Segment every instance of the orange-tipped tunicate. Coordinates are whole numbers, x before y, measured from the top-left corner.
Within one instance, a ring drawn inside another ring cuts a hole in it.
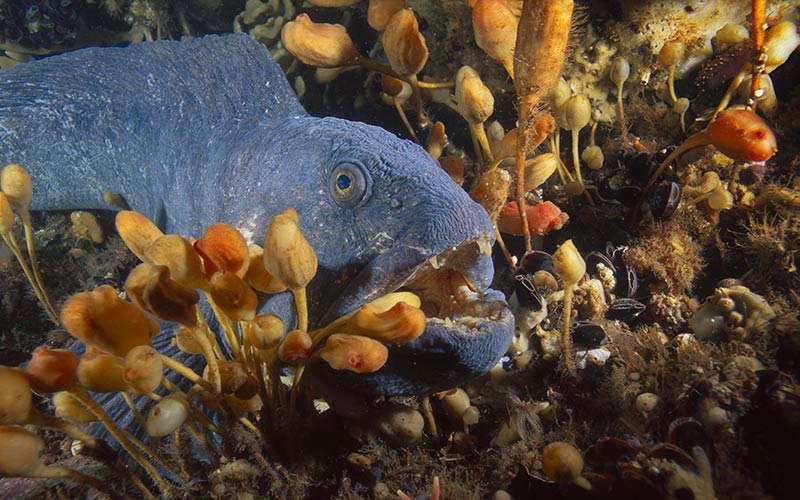
[[[280,293],[287,290],[287,286],[282,283],[266,269],[264,262],[264,251],[262,247],[256,244],[250,244],[248,247],[250,260],[250,264],[245,279],[252,287],[259,291],[270,294]]]
[[[11,204],[7,196],[4,192],[0,192],[0,236],[4,237],[11,232],[15,221],[15,217],[11,207]]]
[[[254,318],[258,302],[256,294],[244,280],[235,274],[227,272],[218,272],[211,277],[210,284],[210,293],[213,300],[229,319],[236,321],[246,321]]]
[[[146,345],[142,345],[131,349],[126,356],[124,362],[124,379],[133,390],[141,394],[148,394],[155,390],[160,384],[163,376],[163,364],[160,355],[152,346]]]
[[[0,476],[24,476],[33,473],[42,466],[39,454],[44,447],[44,441],[38,436],[21,427],[0,426]]]
[[[323,347],[319,351],[320,357],[328,363],[334,370],[346,370],[358,373],[371,373],[377,371],[385,364],[388,357],[388,349],[380,342],[363,336],[337,333],[330,336]]]
[[[308,333],[301,330],[292,330],[284,337],[279,346],[277,351],[279,359],[284,363],[295,364],[300,360],[306,358],[310,353],[313,342]]]
[[[199,302],[199,294],[193,289],[187,287],[170,278],[169,268],[165,266],[142,263],[134,268],[129,274],[125,283],[126,292],[138,306],[162,320],[176,322],[185,325],[194,325],[197,321],[195,305]]]
[[[81,357],[77,372],[78,379],[83,387],[89,391],[101,393],[117,392],[127,390],[127,385],[123,377],[124,367],[124,363],[122,358],[108,354],[99,353],[95,350],[91,348]]]
[[[62,308],[61,321],[70,334],[86,344],[94,346],[106,352],[119,356],[124,356],[135,346],[149,344],[151,339],[160,329],[159,324],[134,305],[119,298],[113,287],[104,284],[90,292],[76,294],[69,298]]]
[[[743,109],[729,109],[719,113],[716,119],[709,124],[706,130],[709,142],[725,155],[737,161],[750,162],[766,161],[777,152],[777,145],[775,135],[763,119],[751,110]]]
[[[243,279],[249,267],[249,253],[246,240],[236,228],[226,223],[214,223],[207,228],[201,238],[194,243],[194,247],[203,260],[206,275],[209,279],[213,274],[221,270],[233,273]]]
[[[305,64],[323,68],[333,68],[351,64],[357,58],[359,54],[352,40],[343,26],[336,24],[314,23],[307,14],[302,13],[292,21],[284,25],[281,32],[281,39],[287,50]]]
[[[411,10],[406,8],[398,11],[393,15],[387,24],[381,40],[388,60],[393,70],[404,76],[412,76],[420,72],[427,62],[429,54],[425,39],[420,33],[417,19]]]
[[[380,311],[369,304],[365,304],[360,310],[355,313],[348,325],[349,329],[354,333],[399,345],[413,340],[424,332],[426,318],[423,311],[404,302],[399,302],[386,311]]]
[[[294,209],[290,209],[272,218],[266,233],[263,249],[263,261],[267,270],[290,289],[295,290],[306,287],[316,273],[318,265],[318,260],[310,244],[303,234],[298,223],[298,215]]]
[[[368,24],[377,31],[383,31],[391,18],[395,13],[405,7],[405,0],[369,0],[368,11]]]
[[[32,198],[32,185],[30,176],[25,168],[17,164],[8,164],[0,172],[0,187],[6,194],[11,204],[21,211],[26,211]]]
[[[64,390],[54,395],[53,402],[56,416],[76,423],[84,425],[96,421],[97,417],[85,408],[73,394]]]
[[[171,278],[181,284],[190,288],[197,288],[206,289],[208,285],[206,276],[204,275],[202,259],[192,245],[185,239],[177,235],[170,234],[157,239],[146,249],[145,253],[149,263],[165,266],[169,268]]]
[[[67,390],[73,387],[77,382],[77,369],[80,360],[73,352],[63,349],[48,349],[40,345],[33,352],[32,357],[27,366],[26,371],[32,388],[41,393],[49,393]]]
[[[115,224],[118,232],[128,248],[143,262],[148,262],[146,251],[156,240],[165,235],[155,224],[142,214],[134,211],[121,211],[116,214]]]
[[[249,342],[258,349],[269,349],[277,345],[282,337],[285,330],[284,324],[280,317],[271,313],[266,313],[256,316],[251,322],[251,326],[248,337]]]
[[[477,45],[493,59],[501,63],[505,68],[510,76],[514,79],[514,53],[517,35],[517,29],[519,22],[519,15],[514,13],[506,0],[477,0],[473,6],[472,17],[474,35]]]
[[[764,162],[773,156],[777,151],[777,145],[775,136],[767,124],[753,110],[743,109],[730,109],[720,112],[716,117],[705,129],[690,136],[666,158],[662,162],[651,177],[640,199],[641,204],[645,193],[652,187],[666,168],[682,154],[691,149],[711,144],[721,152],[735,161],[748,162]]]
[[[17,369],[0,365],[0,398],[0,424],[23,424],[27,422],[31,410],[32,398],[28,378],[25,373]]]

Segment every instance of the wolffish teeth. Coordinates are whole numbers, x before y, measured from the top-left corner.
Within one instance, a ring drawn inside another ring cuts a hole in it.
[[[428,261],[433,269],[439,269],[441,264],[440,263],[437,256],[432,256]]]
[[[452,327],[454,324],[451,318],[450,317],[446,317],[444,320],[444,325],[447,327]]]
[[[481,254],[490,256],[492,252],[492,246],[490,242],[487,238],[480,238],[476,240]]]

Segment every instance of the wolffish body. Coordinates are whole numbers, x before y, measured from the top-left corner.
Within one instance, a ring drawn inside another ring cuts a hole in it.
[[[455,185],[423,149],[373,126],[336,119],[308,117],[264,46],[240,35],[177,42],[142,43],[126,48],[94,48],[24,64],[0,74],[0,161],[22,163],[32,174],[34,185],[34,209],[103,207],[102,191],[120,192],[132,208],[158,221],[166,232],[198,236],[212,222],[227,222],[239,228],[247,238],[259,243],[271,217],[291,207],[297,210],[302,227],[319,258],[319,272],[308,289],[311,326],[321,325],[379,296],[402,287],[418,292],[428,317],[425,333],[407,345],[391,349],[388,364],[373,375],[336,373],[332,379],[350,389],[372,394],[423,393],[448,388],[490,368],[509,346],[514,322],[501,294],[488,288],[493,272],[488,251],[493,232],[486,213]],[[291,296],[287,293],[265,298],[261,311],[275,311],[291,325],[294,320]]]

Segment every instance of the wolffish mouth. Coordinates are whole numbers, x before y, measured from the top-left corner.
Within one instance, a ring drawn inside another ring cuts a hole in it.
[[[467,334],[478,333],[478,327],[488,321],[499,321],[507,308],[499,293],[488,288],[486,283],[487,273],[485,266],[491,266],[491,240],[485,235],[448,249],[418,265],[397,290],[402,291],[410,291],[421,298],[421,309],[425,312],[428,325],[438,325],[457,328]]]
[[[490,236],[484,235],[463,242],[426,259],[424,251],[401,246],[391,255],[382,255],[363,272],[350,291],[362,291],[361,300],[367,301],[397,290],[414,292],[421,300],[421,307],[426,315],[425,332],[415,339],[399,346],[389,346],[390,354],[384,367],[374,373],[364,374],[337,372],[318,366],[325,378],[334,377],[342,387],[369,395],[426,394],[458,386],[462,382],[489,370],[509,347],[514,327],[514,319],[502,293],[489,287],[493,273]]]

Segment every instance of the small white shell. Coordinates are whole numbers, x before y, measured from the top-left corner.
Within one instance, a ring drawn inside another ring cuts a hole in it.
[[[176,398],[168,397],[158,402],[151,410],[148,415],[145,425],[145,429],[148,434],[153,437],[162,437],[170,434],[183,424],[186,419],[188,414],[186,405],[181,401]]]

